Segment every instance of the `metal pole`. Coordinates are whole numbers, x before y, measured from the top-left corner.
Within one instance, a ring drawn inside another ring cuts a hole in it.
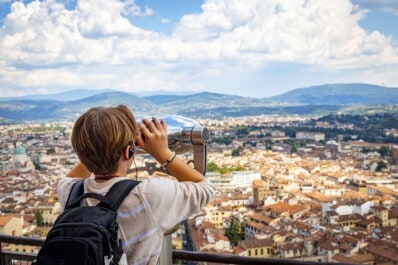
[[[172,265],[172,239],[170,233],[169,235],[165,235],[163,239],[161,253],[159,259],[159,265]]]
[[[2,243],[0,240],[0,265],[4,265],[3,257],[2,248]]]

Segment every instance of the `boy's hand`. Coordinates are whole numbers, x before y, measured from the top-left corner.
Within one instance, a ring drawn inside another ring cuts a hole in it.
[[[145,151],[152,156],[161,163],[163,163],[170,157],[172,153],[168,147],[168,138],[167,125],[163,119],[159,121],[157,118],[153,117],[152,120],[144,119],[139,123],[136,137],[136,141],[139,146]]]

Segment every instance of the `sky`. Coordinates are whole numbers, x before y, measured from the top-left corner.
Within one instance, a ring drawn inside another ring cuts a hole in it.
[[[66,0],[18,1],[0,0],[0,97],[56,93],[76,89],[113,89],[130,93],[161,90],[175,93],[204,91],[258,98],[265,98],[281,94],[297,88],[335,83],[365,83],[398,88],[398,0],[186,0]]]

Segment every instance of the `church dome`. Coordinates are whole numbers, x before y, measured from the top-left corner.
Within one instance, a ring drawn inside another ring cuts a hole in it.
[[[16,155],[21,154],[26,154],[26,149],[22,146],[17,146],[14,150],[14,154]]]

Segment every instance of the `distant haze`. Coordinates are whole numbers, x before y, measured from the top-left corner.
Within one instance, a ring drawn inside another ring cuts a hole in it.
[[[124,104],[130,107],[136,115],[177,115],[194,118],[215,118],[260,115],[320,115],[332,113],[358,112],[363,113],[379,111],[398,111],[398,89],[364,84],[330,84],[321,86],[296,89],[278,96],[260,99],[226,94],[204,92],[186,95],[156,95],[141,97],[132,94],[119,91],[100,91],[96,94],[92,91],[77,90],[59,94],[48,95],[47,99],[43,94],[39,100],[37,95],[32,95],[31,99],[21,98],[0,98],[0,121],[5,122],[28,120],[57,120],[64,119],[73,120],[84,111],[91,107]],[[77,95],[90,95],[82,99]],[[71,99],[70,95],[75,95],[75,99]]]

